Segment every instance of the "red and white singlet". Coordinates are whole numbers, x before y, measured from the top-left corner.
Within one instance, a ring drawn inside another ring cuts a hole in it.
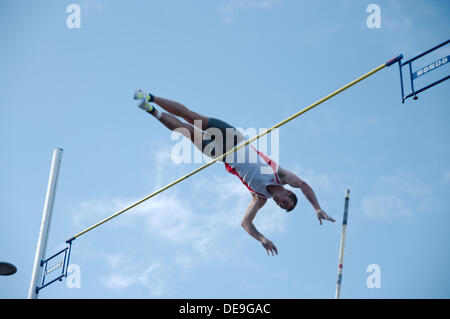
[[[237,176],[248,189],[259,197],[266,198],[270,198],[273,196],[267,191],[266,187],[270,185],[281,185],[277,172],[278,168],[278,164],[252,146],[247,145],[236,152],[242,154],[238,156],[234,156],[234,162],[225,162],[225,167],[227,171]],[[236,160],[237,158],[241,159],[239,156],[241,156],[243,160]],[[243,155],[245,150],[245,157]]]

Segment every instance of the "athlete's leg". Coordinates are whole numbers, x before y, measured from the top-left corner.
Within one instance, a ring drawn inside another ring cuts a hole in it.
[[[161,112],[161,116],[157,119],[169,129],[173,131],[175,130],[191,140],[191,141],[201,152],[203,148],[202,141],[202,136],[203,132],[194,128],[192,125],[185,123],[181,121],[176,117],[170,114],[165,112]]]
[[[205,130],[207,127],[209,118],[201,115],[189,109],[181,103],[172,100],[166,99],[161,97],[153,96],[153,102],[160,106],[165,110],[170,113],[176,116],[182,117],[185,121],[193,125],[202,130]]]
[[[149,94],[141,90],[136,90],[134,98],[142,101],[138,106],[157,118],[167,127],[172,130],[179,128],[186,128],[190,134],[190,136],[183,134],[191,139],[195,146],[204,152],[206,145],[210,144],[213,148],[211,154],[205,154],[208,155],[217,156],[234,146],[245,138],[232,126],[225,122],[218,119],[203,116],[189,109],[181,103]],[[209,136],[205,139],[202,134],[200,139],[203,139],[202,145],[197,145],[199,143],[192,133],[196,131],[194,127],[181,121],[167,113],[160,112],[148,102],[153,102],[160,106],[165,110],[173,115],[182,117],[187,122],[193,125],[200,130],[204,131]],[[228,138],[230,128],[232,131]],[[211,140],[211,133],[214,138]],[[220,135],[218,136],[214,131],[214,130]]]
[[[227,134],[225,129],[229,128],[234,130],[233,126],[221,120],[204,116],[201,115],[189,109],[181,103],[160,97],[155,96],[151,96],[152,101],[160,106],[167,111],[174,115],[179,116],[186,120],[189,123],[193,125],[199,123],[196,121],[201,120],[201,127],[197,125],[196,127],[204,131],[209,128],[216,128],[221,129],[224,140]],[[233,147],[238,143],[244,139],[242,135],[237,131],[233,131],[237,136],[238,142],[232,145]],[[225,139],[224,142],[225,145]]]

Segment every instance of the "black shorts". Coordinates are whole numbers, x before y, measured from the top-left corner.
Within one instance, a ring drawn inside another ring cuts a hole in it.
[[[203,139],[202,144],[202,152],[208,156],[212,157],[216,157],[221,155],[233,148],[241,142],[244,138],[240,132],[236,130],[236,128],[229,124],[221,120],[214,118],[209,118],[205,131],[208,136],[208,129],[213,128],[219,129],[222,134],[223,140],[220,150],[220,144],[218,140],[216,140],[217,136],[211,135],[211,139]],[[205,149],[209,144],[209,146],[205,151]],[[206,138],[206,136],[203,137]]]

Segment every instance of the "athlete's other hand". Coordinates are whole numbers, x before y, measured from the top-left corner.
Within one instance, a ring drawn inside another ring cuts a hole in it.
[[[278,252],[276,246],[269,240],[265,238],[264,238],[261,243],[266,250],[268,255],[272,254],[273,257],[274,255],[274,251],[277,256],[278,254]]]
[[[321,226],[322,224],[322,220],[329,220],[327,221],[335,222],[335,220],[331,217],[326,214],[322,209],[319,209],[315,212],[317,213],[317,217],[320,223]]]

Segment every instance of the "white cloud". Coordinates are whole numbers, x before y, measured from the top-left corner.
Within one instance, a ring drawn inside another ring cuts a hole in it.
[[[311,169],[304,169],[298,165],[291,167],[284,167],[293,172],[305,181],[313,188],[315,192],[320,193],[335,193],[337,189],[344,195],[345,185],[343,185],[343,181],[353,179],[354,177],[349,175],[343,176],[338,173],[332,174],[317,172]]]
[[[165,259],[164,268],[161,261],[148,265],[130,252],[100,254],[103,261],[112,270],[101,279],[105,287],[112,290],[119,290],[141,286],[147,289],[154,296],[164,295],[169,289],[175,274],[182,271],[186,274],[203,264],[216,260],[226,260],[242,247],[236,235],[245,236],[240,224],[251,197],[248,191],[235,176],[231,175],[223,167],[223,175],[196,176],[184,183],[191,183],[192,187],[183,187],[183,192],[178,191],[176,186],[168,193],[163,192],[125,213],[119,221],[105,227],[126,228],[131,228],[146,242],[162,241],[174,247],[162,255],[153,255],[151,260]],[[82,201],[73,210],[73,217],[76,222],[84,225],[96,222],[136,202],[140,198],[101,198]],[[254,223],[262,233],[269,236],[284,230],[287,220],[279,208],[269,201],[256,218]],[[168,152],[161,150],[155,152],[155,164],[153,168],[159,178],[152,182],[160,183],[167,180],[169,175],[173,174],[173,162],[167,160]],[[247,241],[255,240],[248,236]]]
[[[372,187],[374,191],[365,195],[360,202],[360,211],[363,216],[388,221],[397,218],[401,218],[408,217],[419,214],[428,214],[432,212],[437,211],[446,206],[445,202],[434,194],[432,187],[424,183],[419,177],[409,174],[400,174],[389,176],[381,176],[373,183]]]
[[[364,216],[375,219],[391,219],[399,217],[408,217],[412,214],[401,198],[392,195],[380,194],[371,194],[373,195],[368,195],[362,198],[360,208]]]
[[[152,294],[156,296],[162,296],[166,291],[166,282],[155,270],[160,269],[161,265],[154,263],[148,267],[145,271],[138,276],[138,282],[146,287],[150,288]]]
[[[98,221],[98,219],[106,217],[111,214],[130,205],[134,201],[132,200],[123,199],[117,198],[106,198],[108,199],[86,200],[81,202],[77,204],[73,210],[72,215],[73,222],[77,226],[84,225],[91,222]]]
[[[111,289],[114,290],[118,290],[122,289],[127,288],[135,282],[135,279],[131,277],[127,276],[123,276],[122,274],[112,274],[108,276],[109,277],[103,279],[103,282],[106,287]]]
[[[103,257],[105,258],[109,266],[114,269],[120,268],[122,265],[126,265],[131,263],[131,259],[128,257],[122,254],[112,254],[106,255],[106,253]]]
[[[118,254],[109,254],[103,253],[101,256],[110,269],[109,273],[101,277],[101,281],[104,286],[110,290],[117,291],[140,286],[144,288],[153,296],[158,297],[165,293],[166,287],[165,280],[161,279],[166,276],[166,272],[160,261],[156,261],[146,265],[144,261],[138,260],[122,253]]]
[[[227,23],[231,22],[234,16],[236,11],[247,8],[268,9],[272,9],[282,1],[280,0],[229,0],[222,4],[219,8],[219,12],[221,15],[224,22]]]
[[[381,189],[385,191],[414,197],[423,196],[431,193],[431,188],[423,183],[418,177],[412,175],[406,174],[399,174],[401,175],[389,176],[381,176],[378,180],[374,185],[375,189],[379,190]]]
[[[140,264],[138,268],[135,263],[122,262],[120,267],[115,267],[111,273],[101,278],[101,281],[106,288],[116,291],[126,289],[135,286],[141,286],[147,289],[152,296],[158,297],[163,295],[167,289],[165,282],[162,278],[163,275],[162,270],[163,268],[160,263],[156,262],[145,268]],[[145,269],[140,271],[137,269]]]

